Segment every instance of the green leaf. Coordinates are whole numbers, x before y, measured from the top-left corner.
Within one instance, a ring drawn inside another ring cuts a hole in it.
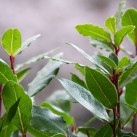
[[[120,88],[124,87],[126,85],[130,82],[135,78],[137,77],[137,62],[135,63],[131,66],[126,69],[119,78],[119,84]]]
[[[51,81],[57,74],[59,70],[59,69],[62,64],[61,62],[55,61],[50,60],[37,74],[36,76],[31,83],[28,84],[28,94],[29,96],[33,96],[35,95],[44,89]],[[55,56],[58,58],[62,57],[62,53],[61,55],[59,54]]]
[[[137,15],[137,10],[135,9],[128,9],[124,14],[122,18],[122,26],[126,26],[131,25],[135,26],[135,28],[133,32],[128,34],[129,37],[135,46],[137,43],[137,19],[135,18]]]
[[[128,65],[130,62],[129,58],[127,56],[123,56],[120,60],[119,63],[118,68],[121,69]]]
[[[109,72],[105,69],[104,68],[104,67],[97,62],[96,61],[98,60],[96,60],[91,56],[81,49],[73,44],[69,43],[66,43],[70,45],[78,51],[86,58],[93,64],[100,68],[105,72],[107,73]]]
[[[2,41],[1,42],[3,47],[8,54],[14,56],[21,46],[21,34],[19,30],[18,29],[14,29],[13,28],[9,29],[4,33],[2,37]]]
[[[79,64],[75,64],[75,68],[83,75],[85,74],[85,68],[83,67],[86,67]]]
[[[110,68],[115,69],[117,68],[117,66],[114,61],[109,58],[106,57],[102,55],[97,55],[100,60],[108,65]]]
[[[116,21],[116,26],[118,27],[120,24],[122,16],[126,6],[126,0],[121,0],[118,7],[115,15]]]
[[[99,47],[97,48],[103,49],[110,52],[114,51],[114,47],[112,46],[110,42],[104,41],[97,39],[90,39],[90,44],[95,47]]]
[[[115,34],[116,28],[116,21],[115,17],[110,17],[106,19],[105,26],[114,34]]]
[[[24,42],[22,43],[21,47],[17,52],[16,54],[21,54],[23,50],[30,46],[33,41],[34,41],[42,35],[39,34],[34,36],[33,36],[28,39]]]
[[[113,133],[112,129],[109,123],[106,124],[98,130],[98,131],[95,135],[94,137],[111,137]]]
[[[67,125],[69,125],[73,123],[73,117],[72,117],[67,113],[62,110],[58,107],[51,104],[47,102],[45,102],[41,103],[41,106],[49,109],[53,112],[53,113],[63,117],[63,118]]]
[[[56,52],[54,51],[58,49],[54,49],[48,52],[46,52],[37,56],[33,57],[27,61],[21,64],[19,64],[15,67],[15,71],[19,71],[20,70],[27,65],[29,65],[36,62],[41,60],[45,58],[44,57],[54,52]]]
[[[0,82],[1,84],[5,84],[6,82],[10,80],[13,81],[17,82],[17,78],[16,77],[13,73],[12,71],[6,63],[1,59],[0,60]]]
[[[126,86],[125,99],[128,104],[132,105],[137,102],[137,78],[135,79]]]
[[[63,118],[51,112],[49,109],[37,106],[33,106],[32,113],[31,126],[35,129],[39,131],[46,132],[56,133],[60,133],[62,134],[67,135],[68,130],[66,125],[63,119],[61,119]]]
[[[111,38],[109,33],[102,28],[98,26],[95,26],[91,24],[85,24],[83,25],[77,25],[76,28],[79,33],[84,36],[89,36],[89,37],[101,40],[105,40],[109,42],[111,42]]]
[[[26,68],[22,70],[21,70],[16,73],[17,77],[19,83],[26,77],[29,72],[31,68]]]
[[[60,108],[64,111],[66,112],[70,112],[71,108],[71,103],[70,105],[71,102],[76,103],[77,101],[69,95],[66,91],[67,90],[58,90],[53,93],[47,98],[46,97],[46,102],[48,102]]]
[[[0,131],[4,129],[7,125],[9,125],[12,120],[14,117],[17,111],[18,106],[20,101],[20,99],[18,99],[11,107],[8,112],[4,114],[0,120]]]
[[[91,136],[91,137],[95,135],[96,133],[96,129],[94,128],[84,127],[80,127],[79,126],[78,131],[84,134],[87,134]]]
[[[121,131],[123,130],[118,129],[117,132],[117,136],[120,137],[137,137],[137,135],[136,135],[131,132]]]
[[[32,105],[31,100],[26,93],[25,93],[23,88],[18,84],[12,81],[10,81],[6,83],[3,89],[2,96],[4,105],[7,112],[8,112],[12,105],[20,98],[21,98],[20,101],[18,108],[18,110],[15,115],[12,121],[21,132],[24,133],[27,131],[27,126],[29,125],[31,117],[31,111]]]
[[[118,46],[122,43],[123,39],[127,34],[132,32],[133,31],[135,27],[132,25],[128,25],[130,26],[126,26],[117,31],[114,36],[114,41],[116,46]]]
[[[80,85],[86,89],[87,89],[87,87],[84,81],[80,79],[77,75],[72,73],[71,76],[71,80],[76,83]]]
[[[81,86],[69,80],[61,78],[59,78],[59,80],[63,87],[68,91],[70,95],[74,98],[82,105],[95,115],[99,118],[102,119],[107,120],[105,121],[109,121],[109,118],[104,107],[94,98],[90,92]]]
[[[0,137],[13,137],[11,136],[12,132],[13,132],[17,129],[16,128],[14,125],[10,124],[0,132]]]
[[[118,59],[118,58],[116,54],[112,53],[109,55],[109,58],[114,61],[117,66],[118,66],[118,62],[119,64]]]
[[[137,113],[137,108],[131,105],[127,104],[125,104],[125,105],[136,113]]]
[[[118,103],[118,99],[115,86],[113,85],[107,77],[98,71],[90,68],[88,67],[86,67],[85,70],[86,74],[85,75],[86,83],[88,88],[94,97],[100,102],[107,108],[110,109],[114,108],[117,104]]]

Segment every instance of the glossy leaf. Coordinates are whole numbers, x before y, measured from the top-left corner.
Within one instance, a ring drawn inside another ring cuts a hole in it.
[[[86,89],[87,89],[87,87],[84,81],[80,79],[77,75],[72,73],[71,76],[71,80],[76,83],[80,85]]]
[[[106,124],[98,130],[98,131],[95,135],[94,137],[111,137],[113,133],[112,129],[109,123]]]
[[[83,75],[85,74],[85,66],[81,66],[80,64],[75,64],[75,68]]]
[[[17,72],[16,74],[17,76],[18,82],[20,82],[26,77],[29,72],[31,68],[26,68],[22,70]]]
[[[136,78],[137,74],[137,63],[134,63],[133,65],[127,68],[119,78],[119,85],[121,88],[128,84],[130,82],[135,78]]]
[[[62,134],[67,135],[68,130],[66,125],[63,119],[61,119],[63,118],[51,112],[49,109],[37,106],[33,106],[32,113],[31,126],[35,129],[39,131],[46,132],[56,133],[60,133]]]
[[[118,68],[123,68],[128,65],[130,61],[128,57],[127,56],[123,56],[120,60],[119,63]]]
[[[109,42],[111,41],[111,38],[109,33],[107,32],[102,28],[98,26],[95,26],[91,24],[86,24],[82,25],[77,25],[76,28],[79,33],[84,36],[89,36],[89,37],[101,40],[105,40]]]
[[[111,44],[110,42],[104,41],[97,39],[90,39],[90,44],[95,47],[98,47],[99,49],[103,49],[107,51],[111,52],[115,49],[114,48]]]
[[[136,45],[137,41],[137,19],[135,18],[137,15],[137,10],[135,9],[128,9],[124,14],[122,18],[122,26],[126,26],[131,25],[135,26],[135,28],[133,32],[128,34],[129,38],[130,38],[134,45]]]
[[[33,57],[27,61],[21,64],[17,64],[17,66],[15,68],[16,71],[19,71],[20,70],[27,65],[29,65],[36,62],[41,60],[45,58],[44,57],[54,52],[56,52],[54,51],[58,49],[53,49],[55,50],[52,50],[48,52],[46,52],[37,56]]]
[[[31,117],[31,111],[32,105],[31,100],[26,93],[25,93],[23,88],[18,84],[14,82],[10,81],[8,82],[7,82],[3,89],[2,96],[4,105],[7,112],[8,112],[12,105],[19,99],[20,99],[20,104],[19,102],[18,110],[15,115],[12,121],[21,132],[25,133],[27,130],[27,126],[29,125]]]
[[[37,74],[35,78],[33,79],[31,83],[28,84],[28,94],[29,96],[33,96],[35,95],[44,89],[51,81],[57,74],[59,70],[59,69],[62,64],[61,62],[55,61],[50,60]],[[57,55],[57,59],[58,58],[62,57],[62,54],[60,55],[61,54]]]
[[[117,66],[118,66],[118,62],[119,64],[118,59],[118,58],[116,54],[112,53],[109,55],[109,58],[114,61]]]
[[[61,78],[59,78],[59,80],[63,87],[68,91],[70,95],[74,98],[82,105],[95,115],[101,119],[103,119],[107,121],[109,121],[109,118],[104,107],[94,98],[90,92],[81,86],[69,80]]]
[[[12,120],[14,117],[17,111],[18,106],[20,101],[20,99],[18,99],[11,107],[8,112],[4,114],[0,120],[0,131],[4,129],[7,125],[9,125]]]
[[[123,39],[127,34],[132,32],[133,31],[135,27],[132,25],[128,25],[130,26],[126,26],[117,31],[114,36],[114,41],[116,46],[118,46],[122,43]]]
[[[78,131],[84,134],[87,134],[91,136],[91,137],[95,135],[96,133],[96,129],[94,128],[84,127],[80,127],[79,126]]]
[[[116,21],[115,17],[111,17],[107,18],[107,19],[105,23],[105,26],[114,34],[115,34],[116,28]]]
[[[136,113],[137,113],[137,108],[132,105],[126,104],[125,105]]]
[[[119,5],[116,12],[115,16],[116,20],[116,26],[119,27],[123,14],[123,13],[125,10],[126,4],[126,0],[121,0],[119,3]]]
[[[62,116],[67,125],[69,125],[73,123],[73,117],[72,117],[67,113],[62,110],[58,107],[51,104],[47,102],[43,102],[42,104],[41,102],[41,106],[49,109],[54,113],[60,116]]]
[[[22,43],[21,47],[16,54],[21,54],[23,50],[30,46],[33,41],[34,41],[42,35],[39,34],[34,36],[33,36],[29,38],[24,42]]]
[[[118,129],[117,132],[117,136],[120,137],[137,137],[137,135],[133,134],[132,132],[128,132],[124,131]]]
[[[132,105],[137,102],[137,78],[135,79],[126,86],[125,99],[128,104]]]
[[[98,71],[90,68],[88,67],[86,67],[85,70],[86,74],[85,75],[86,83],[88,88],[94,97],[106,107],[106,108],[111,109],[115,107],[117,105],[118,101],[117,93],[116,92],[116,88],[114,86],[107,77]]]
[[[1,84],[5,84],[6,82],[10,80],[13,81],[17,82],[17,78],[16,77],[13,73],[9,66],[1,59],[0,60],[0,82]]]
[[[117,68],[117,66],[114,61],[109,58],[106,57],[102,55],[97,55],[100,60],[108,65],[110,68],[115,69]]]
[[[3,34],[1,44],[2,42],[2,45],[6,52],[10,55],[15,55],[17,51],[18,51],[21,46],[21,34],[19,30],[17,29],[11,29],[13,28],[9,29]]]

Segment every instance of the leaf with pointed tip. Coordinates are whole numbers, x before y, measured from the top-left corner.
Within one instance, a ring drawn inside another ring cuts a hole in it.
[[[117,66],[118,66],[118,58],[116,54],[112,53],[109,55],[109,58],[114,61]]]
[[[2,45],[5,50],[9,55],[13,55],[14,56],[21,46],[21,34],[19,30],[18,29],[14,29],[12,28],[10,29],[9,29],[3,34],[1,44],[2,42]]]
[[[13,73],[9,66],[1,59],[0,60],[0,82],[1,84],[5,84],[6,82],[10,80],[13,81],[17,82],[17,78]]]
[[[15,71],[19,71],[20,70],[27,65],[29,65],[36,62],[41,60],[45,58],[44,57],[56,51],[58,49],[54,49],[48,52],[46,52],[37,56],[33,57],[27,61],[21,64],[17,64],[16,68],[15,66]]]
[[[18,106],[20,101],[20,97],[10,108],[8,112],[4,114],[2,118],[0,120],[0,132],[2,130],[11,122],[15,115],[17,111]]]
[[[126,86],[125,99],[128,104],[132,105],[137,102],[137,78],[136,78]]]
[[[85,77],[87,86],[90,91],[95,98],[100,102],[107,108],[109,109],[113,109],[117,104],[118,103],[118,99],[115,86],[113,85],[107,77],[98,71],[90,68],[88,67],[86,67],[85,70]]]
[[[40,34],[33,36],[28,39],[24,42],[22,43],[21,48],[17,51],[16,55],[19,54],[21,54],[23,51],[25,49],[31,45],[31,43],[41,36]]]
[[[135,78],[137,77],[137,62],[135,63],[131,66],[126,69],[119,78],[119,84],[120,88],[124,87],[126,85],[130,82]]]
[[[32,113],[31,126],[35,129],[42,132],[60,133],[66,135],[67,135],[68,130],[65,122],[62,118],[62,117],[59,116],[55,114],[48,109],[43,107],[37,106],[33,106]]]
[[[40,106],[50,109],[52,112],[58,115],[63,117],[64,120],[68,126],[73,123],[73,117],[72,117],[67,113],[62,110],[58,107],[47,102],[42,102]]]
[[[17,77],[19,83],[26,77],[29,72],[31,68],[26,68],[22,70],[21,70],[16,73]]]
[[[118,67],[119,69],[123,68],[129,64],[130,62],[129,58],[126,56],[124,56],[120,59]]]
[[[110,17],[106,19],[105,26],[114,34],[115,34],[116,28],[116,21],[115,17]]]
[[[137,113],[137,108],[131,105],[127,104],[125,104],[125,105],[136,113]]]
[[[131,132],[121,131],[123,130],[118,129],[117,132],[117,136],[120,137],[137,137],[137,135],[136,135]]]
[[[90,39],[90,44],[95,47],[98,47],[99,49],[103,49],[110,52],[114,51],[114,47],[112,46],[110,42],[104,41],[97,39],[92,39],[94,38]]]
[[[123,27],[115,33],[114,38],[115,45],[118,46],[122,43],[124,37],[128,34],[132,32],[135,28],[133,25],[131,25]]]
[[[20,102],[18,108],[18,109],[12,121],[21,132],[25,133],[27,130],[27,126],[29,125],[31,117],[31,112],[32,104],[31,100],[27,94],[25,93],[23,88],[18,84],[12,81],[10,81],[6,83],[3,89],[2,96],[4,105],[7,112],[8,112],[11,106],[20,98]]]
[[[87,87],[84,81],[80,79],[77,75],[72,73],[71,76],[71,80],[76,83],[80,85],[86,89],[87,89]]]
[[[35,78],[33,79],[31,83],[28,84],[28,94],[29,96],[33,96],[35,95],[44,89],[51,81],[57,74],[59,70],[59,69],[62,64],[61,62],[55,61],[50,60],[37,74]],[[62,54],[60,54],[56,55],[57,58],[61,58],[62,56]]]
[[[113,133],[113,131],[109,123],[106,124],[102,127],[101,127],[97,133],[96,133],[94,137],[111,137]]]
[[[70,95],[74,98],[82,105],[95,115],[99,118],[102,119],[107,120],[105,121],[109,121],[109,118],[104,107],[94,98],[90,92],[81,86],[69,80],[61,78],[58,79],[64,88],[68,91]]]
[[[89,37],[101,40],[105,40],[109,42],[111,42],[111,38],[109,33],[102,28],[98,26],[95,26],[91,24],[84,24],[82,25],[77,25],[76,28],[79,33],[84,36],[89,36]]]
[[[135,28],[133,32],[128,34],[129,37],[135,46],[137,43],[137,19],[135,18],[137,15],[137,10],[135,9],[128,9],[124,14],[122,18],[122,26],[126,26],[131,25],[135,26]]]
[[[117,9],[115,16],[116,20],[116,24],[117,28],[119,27],[123,13],[125,9],[126,5],[126,0],[121,0]]]
[[[75,68],[83,75],[85,75],[85,66],[83,66],[77,63],[76,65],[75,63]]]

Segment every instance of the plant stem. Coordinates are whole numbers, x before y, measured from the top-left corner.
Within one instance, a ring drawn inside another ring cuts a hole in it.
[[[2,84],[0,84],[0,118],[2,114],[2,96],[1,98],[2,94]]]
[[[14,67],[14,55],[13,57],[11,54],[10,59],[11,68],[14,74],[15,74]]]
[[[26,137],[26,133],[22,133],[22,137]]]
[[[116,109],[114,107],[113,112],[113,127],[112,125],[113,131],[113,137],[116,137]]]
[[[132,122],[132,132],[135,133],[136,125],[136,120],[137,114],[134,114],[134,118]]]

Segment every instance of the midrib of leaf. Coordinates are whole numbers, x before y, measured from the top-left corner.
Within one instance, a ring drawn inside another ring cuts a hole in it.
[[[111,40],[106,37],[102,35],[95,32],[93,32],[89,30],[88,31],[90,32],[103,38],[107,40],[108,41],[109,41]],[[87,29],[82,29],[85,30],[87,31]]]
[[[20,108],[18,106],[18,112],[21,125],[22,131],[24,132],[25,131],[23,125],[22,118],[21,117]],[[17,102],[17,95],[15,91],[15,88],[13,86],[12,84],[12,86],[13,88],[16,100]]]
[[[109,127],[106,131],[103,137],[106,137],[104,136],[108,133],[106,132],[111,128]]]
[[[14,31],[13,29],[12,34],[11,45],[10,44],[11,48],[11,54],[13,50],[12,51],[13,39]]]
[[[134,66],[136,67],[130,71],[130,74],[129,72],[127,79],[131,73],[135,70],[137,66]],[[120,84],[122,85],[124,82],[124,81]],[[137,64],[136,63],[136,65],[137,65]]]
[[[90,73],[91,75],[94,80],[98,86],[100,90],[106,99],[109,103],[112,108],[112,106],[110,102],[107,98],[106,96],[97,82],[91,72]]]
[[[7,77],[4,76],[1,72],[0,70],[0,74],[8,81]]]
[[[54,126],[55,124],[55,128],[56,127],[59,129],[66,135],[66,132],[61,128],[60,127],[60,126],[55,123],[51,120],[50,119],[50,124],[51,122]],[[36,113],[34,114],[44,118],[45,120],[45,117],[39,114],[34,112],[32,113]]]

